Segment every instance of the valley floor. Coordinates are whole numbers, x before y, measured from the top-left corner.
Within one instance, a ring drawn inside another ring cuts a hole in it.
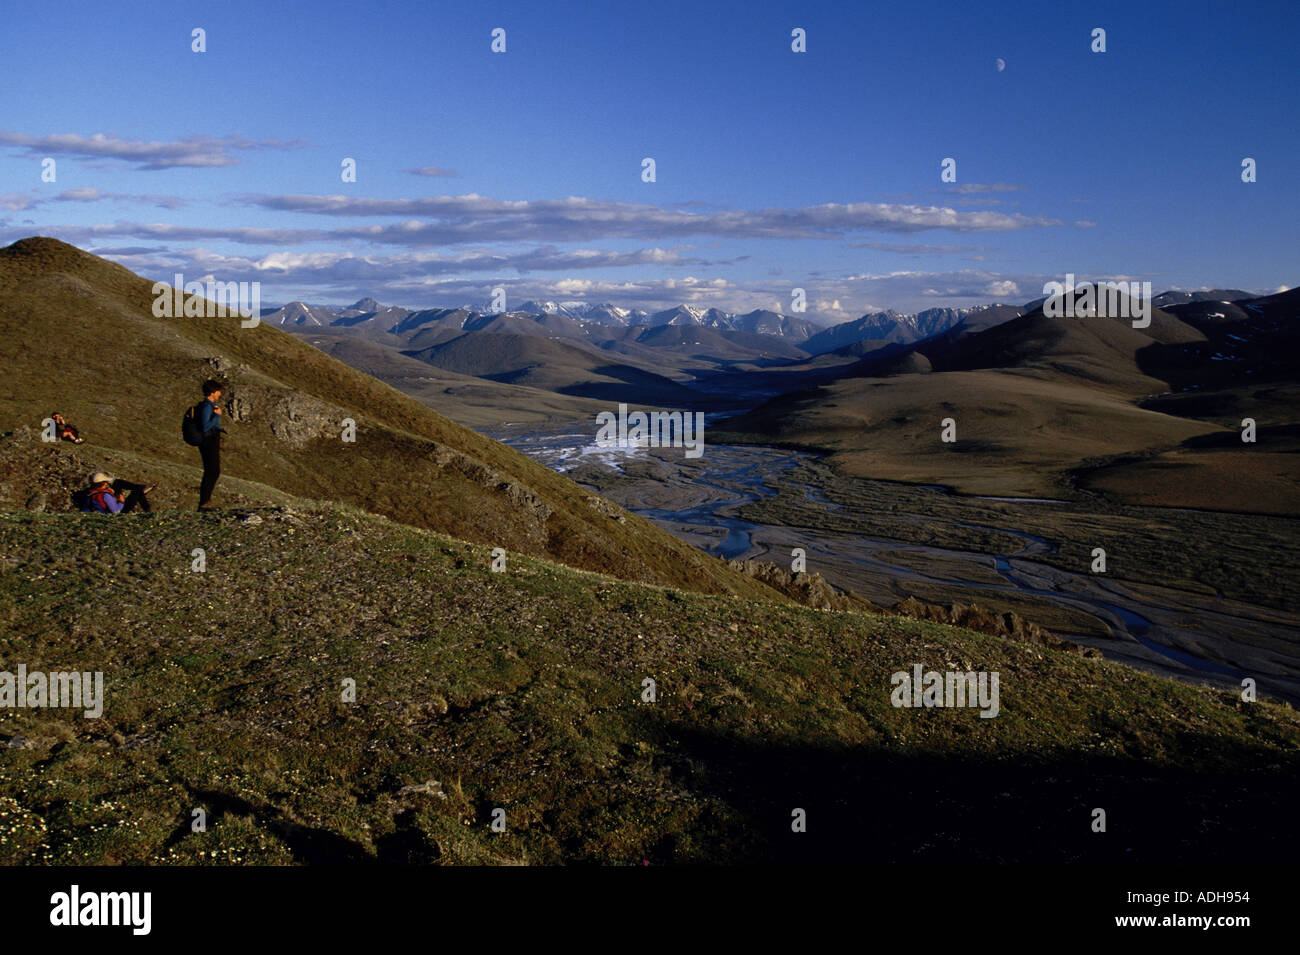
[[[1167,675],[1229,688],[1253,677],[1263,694],[1300,703],[1300,522],[1294,518],[1040,499],[1016,499],[955,495],[942,488],[848,478],[809,453],[754,446],[707,445],[704,456],[691,461],[678,449],[593,450],[588,424],[553,429],[497,431],[493,434],[689,541],[724,558],[766,560],[789,569],[793,548],[805,550],[808,569],[885,607],[911,596],[929,603],[979,603],[1001,611],[1012,610],[1067,639],[1101,650],[1108,658]],[[1106,552],[1106,571],[1092,572],[1097,546]]]

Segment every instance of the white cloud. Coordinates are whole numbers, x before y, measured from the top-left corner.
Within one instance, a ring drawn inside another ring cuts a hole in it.
[[[240,161],[232,152],[265,149],[290,149],[305,145],[305,141],[255,140],[235,135],[218,138],[199,134],[175,141],[148,141],[124,139],[112,133],[98,133],[88,136],[72,133],[37,136],[0,130],[0,145],[21,149],[31,156],[66,156],[79,159],[106,159],[126,163],[143,170],[154,170],[182,167],[213,167],[233,165]]]

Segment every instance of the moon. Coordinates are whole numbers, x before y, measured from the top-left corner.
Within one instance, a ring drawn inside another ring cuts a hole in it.
[[[996,68],[998,72],[1004,71],[1006,67],[1006,61],[1000,57],[996,59]]]

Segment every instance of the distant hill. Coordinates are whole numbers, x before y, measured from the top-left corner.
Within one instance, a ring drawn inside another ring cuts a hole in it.
[[[953,371],[987,368],[1042,369],[1092,381],[1136,389],[1135,394],[1160,385],[1145,378],[1137,354],[1154,343],[1201,341],[1202,333],[1159,308],[1152,308],[1149,327],[1138,330],[1131,325],[1134,305],[1121,295],[1114,316],[1104,309],[1095,316],[1054,318],[1044,314],[1043,306],[974,333],[956,338],[942,338],[916,346],[936,370]],[[1074,294],[1082,296],[1082,285]]]
[[[731,361],[776,358],[795,360],[806,357],[806,353],[800,348],[779,337],[757,333],[689,325],[663,325],[631,330],[636,344],[649,347],[682,350],[701,359],[720,359]]]
[[[1215,290],[1190,292],[1176,290],[1163,292],[1153,298],[1153,303],[1160,308],[1197,302],[1215,302],[1224,303],[1257,297],[1252,293],[1237,289],[1217,289]]]
[[[1134,502],[1282,513],[1300,513],[1299,468],[1287,430],[1296,419],[1296,404],[1260,404],[1274,429],[1267,447],[1249,448],[1246,458],[1232,418],[1178,413],[1176,401],[1147,399],[1175,388],[1192,391],[1229,382],[1295,381],[1296,320],[1297,293],[1236,302],[1250,320],[1231,322],[1220,316],[1208,321],[1193,307],[1152,308],[1150,327],[1135,329],[1127,313],[1064,318],[1047,317],[1040,306],[970,334],[955,329],[888,355],[869,355],[814,386],[774,397],[753,411],[715,424],[719,437],[815,448],[832,453],[832,461],[850,474],[950,486],[974,494],[1057,496],[1074,494],[1076,482]],[[940,442],[940,421],[952,417],[957,429],[957,443]],[[1162,469],[1134,463],[1179,450]],[[1221,458],[1200,450],[1221,447]]]
[[[598,330],[667,326],[688,326],[769,336],[799,344],[821,329],[813,322],[767,310],[757,310],[742,314],[684,304],[652,313],[608,304],[542,302],[527,300],[505,314],[525,317],[544,325],[553,317],[567,320],[578,335],[598,339],[607,337]],[[368,296],[349,306],[311,305],[296,301],[275,309],[265,309],[262,317],[268,324],[289,328],[338,326],[378,331],[401,336],[418,327],[456,315],[472,320],[491,318],[500,313],[485,312],[469,306],[416,310],[394,306],[384,306]]]
[[[1169,306],[1167,311],[1202,334],[1200,339],[1157,344],[1138,354],[1143,372],[1167,382],[1170,390],[1141,399],[1141,407],[1224,429],[1150,455],[1104,462],[1079,475],[1081,486],[1133,502],[1283,514],[1300,514],[1300,372],[1295,357],[1300,350],[1300,288],[1228,303],[1205,299]],[[1248,419],[1255,425],[1255,442],[1242,442],[1243,423]]]
[[[449,371],[402,354],[399,350],[333,329],[327,329],[305,337],[307,341],[328,355],[413,397],[458,423],[475,428],[489,427],[503,423],[595,420],[595,415],[610,408],[607,402],[567,396],[530,387],[497,382]]]
[[[353,334],[456,374],[477,376],[495,385],[519,385],[565,398],[572,396],[727,409],[747,406],[782,393],[802,394],[842,379],[969,371],[1013,369],[1111,389],[1136,399],[1168,387],[1204,387],[1230,373],[1271,374],[1241,365],[1240,331],[1253,328],[1247,302],[1262,301],[1239,289],[1169,291],[1154,297],[1151,327],[1134,330],[1129,320],[1069,321],[1044,316],[1042,298],[1025,304],[929,309],[913,314],[890,311],[870,313],[827,329],[766,309],[739,315],[688,304],[654,312],[577,302],[528,302],[506,314],[483,314],[467,307],[413,311],[383,307],[371,298],[339,308],[292,304],[274,314],[296,335],[317,335],[324,327]],[[489,392],[483,392],[474,407],[452,406],[468,421],[490,424]],[[1286,347],[1264,348],[1250,361],[1286,363]],[[501,414],[516,417],[517,400],[500,393]],[[405,389],[419,378],[403,374],[392,380]],[[340,358],[362,353],[333,346]],[[1224,335],[1206,335],[1215,325],[1224,325]],[[1266,346],[1277,337],[1267,335],[1259,341]],[[494,336],[483,342],[471,341],[477,335]],[[562,413],[563,403],[544,405]]]
[[[467,308],[411,310],[384,307],[368,298],[345,308],[294,303],[265,313],[265,320],[314,342],[329,343],[332,353],[344,360],[365,355],[363,371],[377,366],[374,349],[342,348],[337,336],[346,335],[395,352],[386,364],[396,366],[402,356],[425,362],[446,372],[479,377],[494,383],[524,385],[562,395],[660,405],[698,401],[700,394],[679,382],[737,363],[771,364],[802,360],[808,355],[793,342],[805,339],[813,325],[772,312],[756,312],[734,318],[724,313],[684,306],[651,315],[608,306],[580,309],[572,302],[562,309],[543,311],[557,304],[528,302],[515,311],[486,314]],[[520,403],[502,392],[500,414],[493,422],[486,402],[469,407],[452,404],[447,411],[459,420],[481,426],[521,418],[513,411]],[[396,387],[424,397],[430,389],[415,376],[404,373],[391,379]],[[564,408],[563,403],[546,402],[549,410]]]
[[[403,352],[408,356],[437,367],[498,382],[528,386],[558,393],[613,402],[683,405],[699,399],[698,393],[659,374],[627,363],[613,360],[609,355],[577,343],[511,331],[478,330],[420,349]]]

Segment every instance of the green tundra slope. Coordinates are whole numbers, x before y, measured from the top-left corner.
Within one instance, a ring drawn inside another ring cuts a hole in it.
[[[514,450],[454,423],[423,404],[317,350],[301,339],[265,325],[243,329],[238,317],[155,318],[151,281],[57,240],[31,237],[0,250],[0,433],[35,430],[52,411],[61,410],[82,432],[81,458],[94,469],[110,465],[124,477],[160,485],[157,500],[166,507],[197,504],[197,455],[178,435],[182,412],[201,398],[200,383],[211,376],[225,377],[228,437],[223,448],[223,477],[214,503],[221,505],[240,478],[290,495],[346,502],[401,522],[630,579],[775,600],[774,592],[640,518],[624,512]],[[52,508],[67,508],[70,485],[33,484],[27,479],[64,451],[38,442],[31,447],[26,472],[10,475],[8,501],[0,493],[0,506],[23,506],[30,496],[44,494]],[[347,419],[356,422],[355,442],[342,440]]]
[[[1295,848],[1294,781],[1300,766],[1300,723],[1292,709],[1176,683],[1105,662],[898,616],[829,611],[637,584],[511,553],[504,573],[490,572],[490,550],[337,505],[299,501],[205,515],[181,510],[115,518],[18,511],[0,512],[0,669],[103,671],[105,704],[98,720],[62,708],[0,710],[0,863],[589,862],[624,864],[777,860],[1264,861]],[[999,715],[984,720],[977,710],[892,707],[890,674],[914,666],[999,672]],[[791,832],[794,810],[806,811],[807,832]],[[657,681],[657,700],[643,702],[643,680]],[[1106,832],[1091,830],[1096,808],[1106,810]],[[194,549],[205,550],[206,570],[193,570]],[[203,810],[207,830],[194,832],[195,810]]]

